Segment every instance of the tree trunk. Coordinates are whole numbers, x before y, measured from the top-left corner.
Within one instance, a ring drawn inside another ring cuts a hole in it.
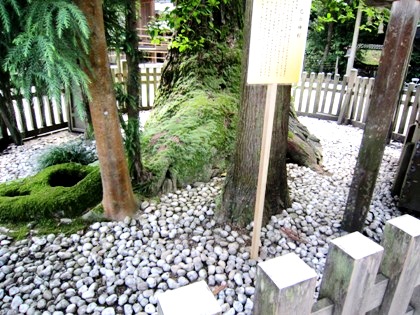
[[[290,200],[287,182],[287,173],[286,166],[288,135],[289,111],[291,103],[291,85],[283,85],[277,87],[277,104],[273,129],[271,149],[270,152],[270,162],[267,181],[265,206],[264,210],[263,223],[267,223],[272,216],[279,213],[290,206]]]
[[[326,61],[328,57],[331,46],[332,37],[333,33],[333,26],[334,26],[333,22],[328,23],[327,39],[324,51],[323,56],[320,62],[319,72],[323,72],[324,70],[324,64]]]
[[[241,80],[241,98],[239,110],[239,117],[235,151],[231,168],[228,172],[221,207],[218,213],[218,220],[227,221],[240,226],[244,226],[252,221],[254,213],[262,137],[262,129],[264,118],[264,107],[266,96],[267,86],[257,85],[247,85],[246,80],[248,67],[251,20],[252,10],[252,1],[248,1],[245,14],[244,41]],[[266,196],[263,222],[267,222],[271,215],[278,213],[289,205],[289,199],[287,185],[286,158],[288,109],[290,105],[290,86],[284,86],[277,89],[275,121],[273,128],[273,135],[268,174]]]
[[[106,217],[115,220],[121,220],[128,216],[133,215],[137,208],[137,206],[132,189],[127,164],[125,157],[116,104],[111,75],[109,70],[102,9],[102,1],[98,0],[93,1],[75,0],[76,3],[85,15],[89,24],[91,31],[91,44],[89,57],[91,68],[87,73],[90,79],[89,90],[91,97],[91,101],[89,104],[96,141],[97,151],[101,170],[101,174],[103,189],[103,205]]]
[[[201,50],[190,52],[180,52],[174,49],[169,52],[168,61],[162,73],[158,96],[142,137],[144,163],[153,174],[151,191],[155,192],[161,190],[162,186],[176,188],[175,183],[182,184],[207,180],[218,171],[227,169],[226,161],[233,158],[236,162],[229,172],[227,187],[222,204],[226,207],[220,211],[220,220],[239,221],[241,225],[249,223],[252,219],[254,210],[265,99],[267,90],[265,86],[241,86],[241,72],[244,77],[246,72],[241,70],[241,56],[247,55],[247,51],[243,51],[238,28],[250,23],[242,23],[243,9],[241,5],[229,8],[229,15],[221,14],[226,18],[214,20],[220,23],[239,22],[226,28],[231,33],[221,32],[223,38],[216,37],[200,28],[210,39]],[[289,109],[284,107],[290,106],[290,87],[278,87],[277,92],[277,121],[274,130],[273,144],[268,181],[274,190],[268,189],[273,198],[266,198],[269,211],[266,218],[288,206],[286,172],[284,161],[274,161],[285,156],[281,153],[287,148],[289,162],[298,161],[302,165],[318,170],[322,156],[319,149],[319,140],[310,135],[306,127],[299,123],[294,112],[290,110],[289,122],[292,132],[279,131],[283,136],[279,138],[276,131],[286,127]],[[280,143],[287,136],[287,146]],[[240,94],[242,99],[242,103],[238,112]],[[229,2],[228,5],[238,5],[239,2]],[[234,145],[235,138],[237,147],[235,152]],[[221,16],[215,12],[214,16]]]
[[[3,93],[3,95],[0,94],[0,116],[10,133],[14,143],[17,145],[22,145],[23,143],[22,135],[21,134],[17,127],[17,124],[15,116],[13,112],[13,102],[11,92],[10,93],[11,88],[9,84],[10,78],[8,73],[0,73],[2,74],[1,78],[0,89]]]
[[[144,173],[141,159],[140,136],[140,125],[139,112],[141,96],[140,93],[140,89],[141,85],[139,81],[139,65],[140,57],[138,49],[137,20],[136,11],[136,5],[138,1],[134,0],[127,0],[126,35],[127,46],[126,51],[128,76],[127,81],[127,94],[129,95],[127,107],[128,121],[124,129],[125,129],[126,138],[125,145],[129,163],[129,170],[132,178],[135,183],[139,183],[144,177]]]

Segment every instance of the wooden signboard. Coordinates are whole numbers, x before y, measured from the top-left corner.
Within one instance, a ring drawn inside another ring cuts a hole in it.
[[[250,45],[249,60],[247,80],[247,84],[290,84],[297,83],[301,74],[306,43],[311,3],[311,0],[254,0],[253,4]]]
[[[275,109],[277,84],[290,84],[297,83],[301,74],[305,49],[311,2],[310,0],[253,0],[249,60],[247,78],[247,84],[268,84],[266,99],[258,181],[254,218],[254,222],[251,252],[251,258],[256,259],[258,256],[266,186]]]

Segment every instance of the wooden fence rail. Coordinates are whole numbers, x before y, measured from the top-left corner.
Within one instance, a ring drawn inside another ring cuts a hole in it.
[[[374,83],[374,78],[365,78],[358,76],[354,69],[349,77],[345,76],[341,79],[340,75],[307,73],[303,72],[299,84],[295,86],[293,94],[294,98],[295,109],[299,115],[331,120],[341,123],[349,123],[362,128],[366,121],[369,104]],[[26,138],[66,127],[68,123],[72,123],[74,116],[71,112],[64,96],[59,104],[55,104],[50,100],[34,95],[33,99],[29,101],[16,98],[13,105],[16,119],[19,125],[19,129]],[[399,103],[392,126],[392,138],[399,141],[403,141],[410,125],[420,118],[420,90],[414,83],[410,83],[402,90]],[[143,110],[152,109],[156,91],[160,81],[163,64],[158,62],[153,64],[143,64],[139,66],[140,70],[142,99],[141,104]],[[126,60],[117,56],[111,66],[111,72],[115,82],[124,82],[127,75]],[[0,141],[4,141],[8,136],[8,132],[0,118]]]
[[[336,121],[340,124],[345,123],[350,123],[359,127],[363,127],[367,118],[367,114],[374,83],[374,78],[370,78],[358,76],[356,70],[352,70],[350,76],[344,76],[341,81],[338,74],[334,75],[321,73],[317,74],[303,72],[299,84],[295,86],[293,94],[295,102],[295,109],[298,115],[306,116]],[[420,111],[419,107],[420,95],[420,88],[416,88],[415,83],[410,83],[401,91],[399,103],[394,118],[392,126],[392,137],[394,140],[403,141],[410,125],[420,118]]]
[[[405,215],[386,222],[383,239],[381,246],[357,232],[336,239],[331,242],[321,285],[318,301],[313,301],[317,277],[314,271],[294,253],[289,254],[259,263],[257,267],[253,314],[258,315],[357,315],[361,314],[378,315],[416,315],[420,313],[420,219]],[[209,305],[215,305],[216,299],[205,284],[191,284],[189,290],[184,287],[161,294],[158,298],[158,315],[200,314],[205,315],[222,314],[220,309],[205,307]]]
[[[44,96],[39,96],[35,92],[30,100],[25,99],[19,95],[15,95],[12,106],[13,110],[14,118],[17,124],[17,128],[25,138],[33,137],[43,133],[47,133],[59,129],[67,128],[68,124],[68,108],[69,110],[68,100],[65,95],[62,95],[60,100],[57,102]],[[7,129],[2,121],[0,131],[0,139],[5,139],[9,137]]]
[[[44,96],[39,96],[35,92],[30,100],[25,99],[19,95],[15,96],[12,104],[14,117],[18,129],[24,138],[31,138],[46,133],[62,129],[69,127],[73,131],[84,132],[84,122],[80,121],[77,114],[74,109],[68,96],[62,95],[60,101],[56,102]],[[152,108],[154,103],[155,93],[159,84],[163,64],[139,64],[142,101],[141,99],[141,110],[148,110]],[[110,66],[114,82],[124,82],[127,76],[126,67],[126,60],[120,58],[118,63]],[[0,117],[0,150],[13,142],[3,120]]]

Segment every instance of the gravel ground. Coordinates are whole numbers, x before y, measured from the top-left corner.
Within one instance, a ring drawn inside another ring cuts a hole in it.
[[[88,230],[70,236],[54,235],[35,237],[16,242],[5,235],[0,235],[0,314],[157,314],[157,296],[163,292],[204,278],[212,290],[218,291],[216,296],[225,314],[252,314],[256,267],[257,261],[249,259],[251,225],[240,231],[227,225],[218,227],[213,220],[215,201],[224,182],[224,178],[214,178],[210,183],[197,183],[161,197],[160,203],[143,202],[139,214],[134,218],[119,222],[93,223]],[[307,168],[289,164],[288,168],[290,191],[293,203],[291,208],[272,218],[269,224],[262,229],[261,260],[293,252],[297,254],[316,271],[321,279],[330,240],[342,235],[340,224],[362,134],[361,130],[348,126],[339,126],[334,123],[303,117],[302,121],[322,141],[326,174],[321,175]],[[378,181],[364,233],[376,241],[381,239],[385,221],[400,215],[390,194],[391,185],[401,151],[401,144],[392,143],[386,149]],[[31,173],[32,157],[38,150],[37,144],[13,149],[0,156],[1,178],[5,179],[25,176]],[[299,234],[300,242],[290,238],[291,230]],[[28,166],[21,172],[22,164]],[[27,155],[25,147],[32,151]]]
[[[9,145],[3,152],[0,152],[0,183],[36,174],[36,167],[37,157],[49,148],[57,145],[78,139],[82,137],[82,135],[65,131],[61,131],[50,135],[25,141],[24,146],[17,146],[13,144]]]

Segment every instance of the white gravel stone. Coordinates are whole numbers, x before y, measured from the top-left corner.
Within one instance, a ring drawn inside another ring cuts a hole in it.
[[[65,313],[80,314],[156,314],[157,295],[169,289],[175,289],[201,279],[205,280],[211,288],[224,288],[216,295],[224,314],[252,314],[257,260],[250,260],[249,250],[251,225],[245,230],[237,230],[228,225],[217,226],[214,218],[215,200],[219,195],[224,182],[223,178],[214,178],[208,183],[195,183],[182,190],[160,196],[160,202],[145,201],[139,206],[142,210],[132,219],[127,218],[122,222],[94,222],[89,229],[67,236],[59,235],[37,236],[34,229],[28,239],[16,242],[6,235],[7,229],[0,228],[0,315],[4,310],[29,314],[43,314]],[[292,207],[275,216],[262,230],[261,258],[268,259],[294,251],[321,275],[324,267],[330,240],[342,235],[341,221],[361,136],[361,130],[347,126],[338,126],[334,123],[307,118],[300,119],[322,140],[325,174],[320,174],[293,164],[287,164]],[[386,149],[364,233],[377,242],[381,240],[385,221],[400,215],[390,194],[390,190],[402,145],[392,142]],[[26,176],[34,172],[34,165],[27,158],[46,147],[36,140],[39,148],[27,146],[13,147],[0,154],[0,181]],[[291,239],[285,231],[294,231],[302,241]]]
[[[103,309],[101,313],[101,315],[114,315],[115,313],[115,312],[114,308],[110,307]]]

